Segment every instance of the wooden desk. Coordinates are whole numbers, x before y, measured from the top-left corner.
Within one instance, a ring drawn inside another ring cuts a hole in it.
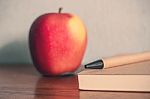
[[[150,99],[150,93],[145,93],[125,92],[111,92],[91,91],[79,91],[78,88],[78,80],[76,75],[72,76],[60,77],[42,77],[36,70],[32,65],[0,65],[0,99]]]

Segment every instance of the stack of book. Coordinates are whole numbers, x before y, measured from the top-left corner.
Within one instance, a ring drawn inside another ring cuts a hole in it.
[[[150,92],[150,61],[144,61],[146,62],[142,62],[120,66],[112,68],[104,69],[85,69],[79,73],[78,72],[79,89],[82,90],[94,90],[111,91],[131,91],[146,92]]]

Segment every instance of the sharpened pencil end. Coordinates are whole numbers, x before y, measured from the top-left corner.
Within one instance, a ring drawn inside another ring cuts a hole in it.
[[[85,65],[84,64],[85,68],[90,69],[103,69],[104,65],[103,60],[101,59],[94,61]]]

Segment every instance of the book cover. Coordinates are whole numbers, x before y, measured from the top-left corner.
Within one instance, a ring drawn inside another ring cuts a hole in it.
[[[115,68],[101,69],[103,70],[97,69],[86,69],[78,73],[79,87],[80,90],[95,90],[112,91],[135,91],[150,92],[150,61],[146,61],[144,62],[136,63],[122,66],[114,67]]]

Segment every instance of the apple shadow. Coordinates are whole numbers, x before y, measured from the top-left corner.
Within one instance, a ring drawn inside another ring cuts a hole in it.
[[[13,64],[11,63],[16,64],[24,64],[31,63],[30,55],[28,47],[28,42],[21,40],[23,41],[14,41],[5,45],[1,48],[0,49],[0,63],[3,64]]]
[[[31,60],[28,44],[28,42],[24,40],[19,40],[21,41],[17,40],[19,41],[14,41],[7,44],[0,48],[0,65],[2,70],[3,68],[3,71],[14,74],[18,74],[31,75],[37,75],[38,73],[34,67]],[[36,72],[33,72],[34,71]]]

